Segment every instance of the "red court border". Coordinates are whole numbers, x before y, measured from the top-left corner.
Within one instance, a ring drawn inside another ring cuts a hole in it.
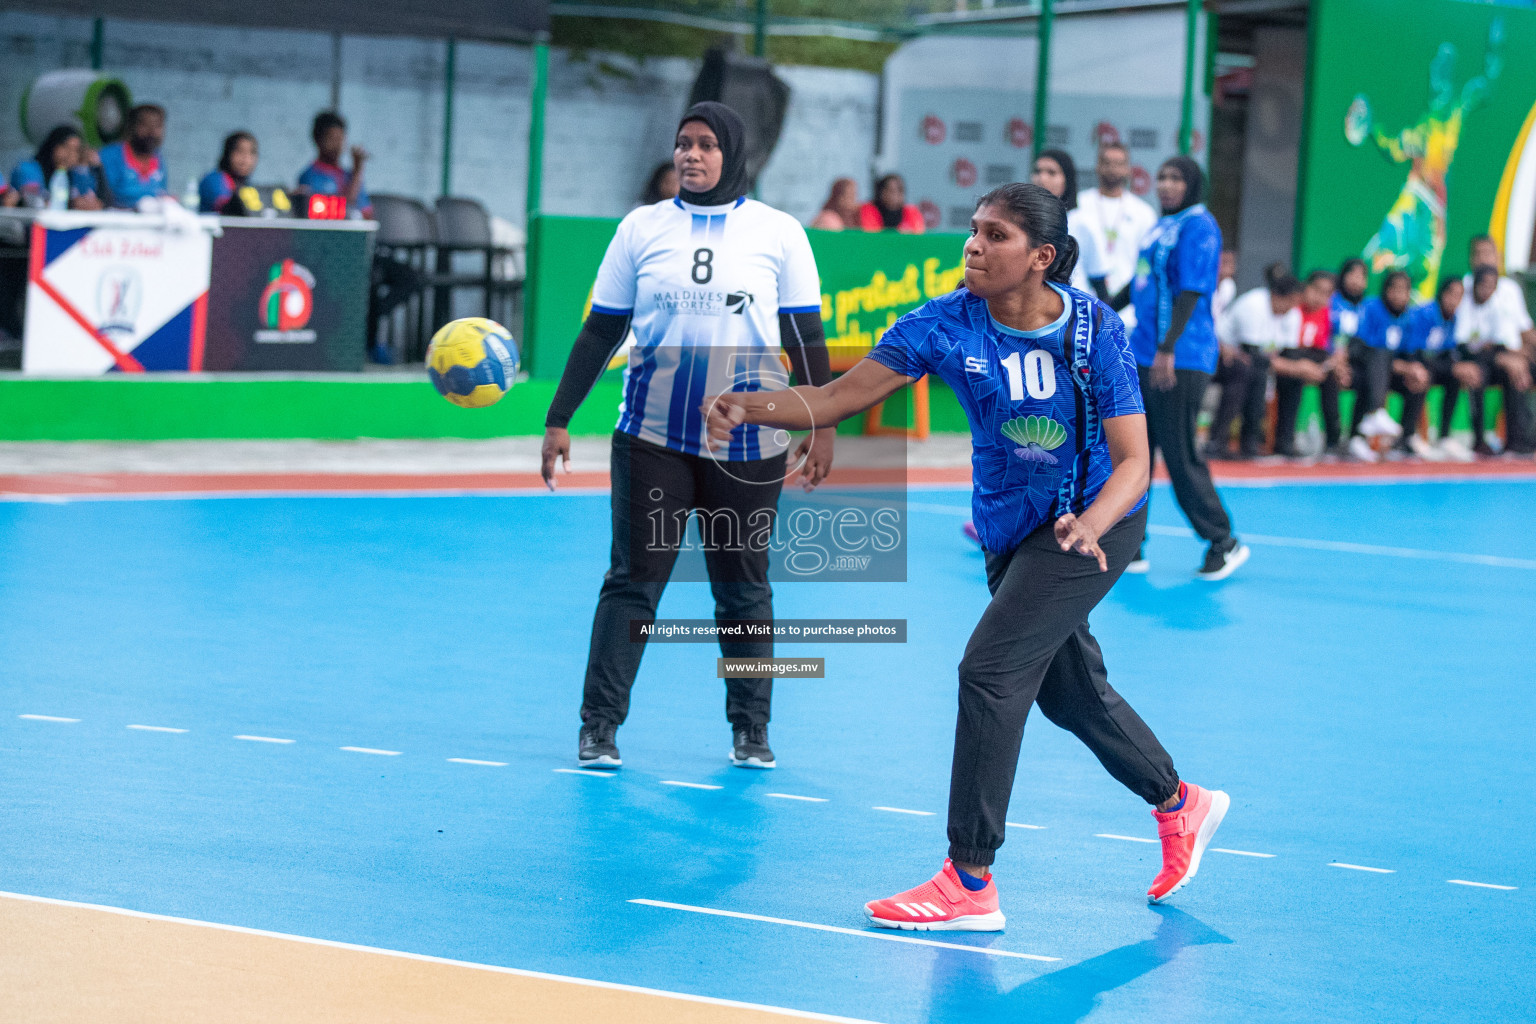
[[[344,493],[523,491],[545,489],[538,473],[289,473],[108,473],[22,474],[0,475],[0,496],[183,495],[228,495],[274,493]],[[1430,463],[1271,465],[1248,463],[1212,463],[1217,483],[1407,482],[1439,479],[1536,478],[1536,460],[1495,459],[1468,464]],[[911,468],[896,477],[907,485],[970,485],[970,468]],[[609,482],[607,472],[579,472],[557,476],[560,489],[607,489]]]

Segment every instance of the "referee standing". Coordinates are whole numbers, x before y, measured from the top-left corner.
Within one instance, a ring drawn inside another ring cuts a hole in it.
[[[622,763],[614,737],[628,714],[630,694],[646,644],[631,634],[631,623],[652,621],[692,516],[697,514],[718,622],[773,619],[772,594],[768,581],[768,541],[788,463],[788,435],[769,428],[741,426],[717,452],[706,448],[700,402],[706,394],[787,387],[780,355],[786,353],[799,382],[820,386],[831,379],[822,323],[819,277],[806,234],[792,217],[745,196],[750,184],[745,163],[745,126],[731,107],[705,101],[690,108],[677,129],[673,157],[680,185],[679,197],[636,209],[622,220],[600,266],[589,314],[575,343],[546,419],[541,473],[553,489],[557,459],[569,464],[569,420],[632,330],[634,334],[611,456],[612,546],[593,624],[581,714],[577,761],[584,768],[616,768]],[[767,738],[772,682],[765,678],[726,679],[726,716],[733,728],[732,764],[771,769],[776,763]],[[808,489],[824,480],[833,458],[833,433],[825,430],[805,437],[794,454]],[[772,640],[720,640],[721,654],[733,658],[771,658]]]

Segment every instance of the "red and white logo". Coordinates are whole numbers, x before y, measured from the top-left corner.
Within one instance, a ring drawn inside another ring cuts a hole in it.
[[[1009,120],[1006,127],[1006,136],[1009,143],[1016,148],[1029,148],[1033,143],[1033,129],[1030,123],[1019,117],[1014,117]]]
[[[921,123],[920,130],[922,137],[927,143],[935,145],[943,143],[947,135],[946,123],[937,116],[931,114],[924,117]]]
[[[919,202],[918,207],[923,217],[927,230],[934,231],[940,227],[942,214],[940,207],[930,199],[924,198]]]
[[[952,176],[955,183],[962,188],[969,188],[975,185],[978,178],[978,172],[976,166],[968,159],[961,157],[956,160],[952,167]]]
[[[1138,195],[1146,195],[1152,189],[1153,181],[1149,172],[1143,166],[1137,165],[1132,168],[1131,180],[1132,191]]]
[[[1101,121],[1096,126],[1094,130],[1096,144],[1099,148],[1106,145],[1122,143],[1119,131],[1111,122]]]

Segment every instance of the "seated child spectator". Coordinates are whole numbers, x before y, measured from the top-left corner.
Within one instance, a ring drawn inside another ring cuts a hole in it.
[[[1499,300],[1497,293],[1500,277],[1496,268],[1484,265],[1474,271],[1472,292],[1465,296],[1457,312],[1455,336],[1462,357],[1476,361],[1482,373],[1481,386],[1470,390],[1475,453],[1482,455],[1495,454],[1485,437],[1484,395],[1487,384],[1497,384],[1503,387],[1506,428],[1506,451],[1517,454],[1529,454],[1533,449],[1529,426],[1526,422],[1525,396],[1532,388],[1531,366],[1523,351],[1521,322],[1510,305]]]
[[[360,146],[351,147],[352,168],[349,173],[339,165],[347,144],[347,124],[336,112],[326,111],[315,116],[312,127],[312,137],[317,150],[317,157],[300,175],[296,192],[301,195],[339,195],[345,197],[348,217],[370,218],[372,214],[371,200],[363,184],[363,169],[370,155]]]
[[[1301,315],[1297,309],[1303,287],[1285,267],[1277,265],[1265,272],[1270,286],[1253,289],[1235,298],[1216,328],[1222,348],[1222,395],[1212,428],[1208,455],[1222,457],[1233,423],[1241,417],[1240,454],[1247,459],[1262,454],[1266,416],[1266,396],[1271,359],[1277,351],[1293,349],[1299,342]]]
[[[1428,374],[1430,387],[1438,385],[1443,388],[1438,443],[1432,446],[1417,434],[1426,393],[1405,392],[1402,422],[1404,432],[1394,449],[1401,455],[1414,454],[1432,461],[1451,459],[1468,462],[1472,454],[1449,435],[1452,419],[1462,385],[1472,389],[1482,388],[1482,373],[1477,364],[1459,354],[1455,338],[1458,308],[1463,298],[1464,287],[1460,278],[1448,277],[1440,283],[1435,300],[1412,310],[1400,355],[1422,363]]]
[[[1318,386],[1327,452],[1334,452],[1341,443],[1340,391],[1350,383],[1348,362],[1342,348],[1334,347],[1331,303],[1334,292],[1334,274],[1323,270],[1314,270],[1307,276],[1300,301],[1301,327],[1297,347],[1276,352],[1270,363],[1275,376],[1277,407],[1275,453],[1289,457],[1300,455],[1295,445],[1296,422],[1305,386]]]
[[[1368,439],[1378,436],[1399,437],[1405,432],[1385,408],[1387,390],[1420,395],[1428,389],[1429,375],[1423,364],[1400,353],[1406,337],[1411,306],[1411,282],[1407,273],[1394,269],[1383,278],[1380,295],[1366,300],[1361,306],[1356,330],[1349,343],[1349,356],[1355,388],[1355,399],[1350,454],[1363,461],[1375,462],[1378,458]]]

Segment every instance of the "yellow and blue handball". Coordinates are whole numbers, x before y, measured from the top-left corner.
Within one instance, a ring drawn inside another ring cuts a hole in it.
[[[489,319],[472,317],[452,321],[436,332],[426,352],[426,363],[429,377],[436,390],[451,403],[466,408],[482,408],[496,403],[514,384],[518,373],[520,358],[517,344],[506,328]]]

